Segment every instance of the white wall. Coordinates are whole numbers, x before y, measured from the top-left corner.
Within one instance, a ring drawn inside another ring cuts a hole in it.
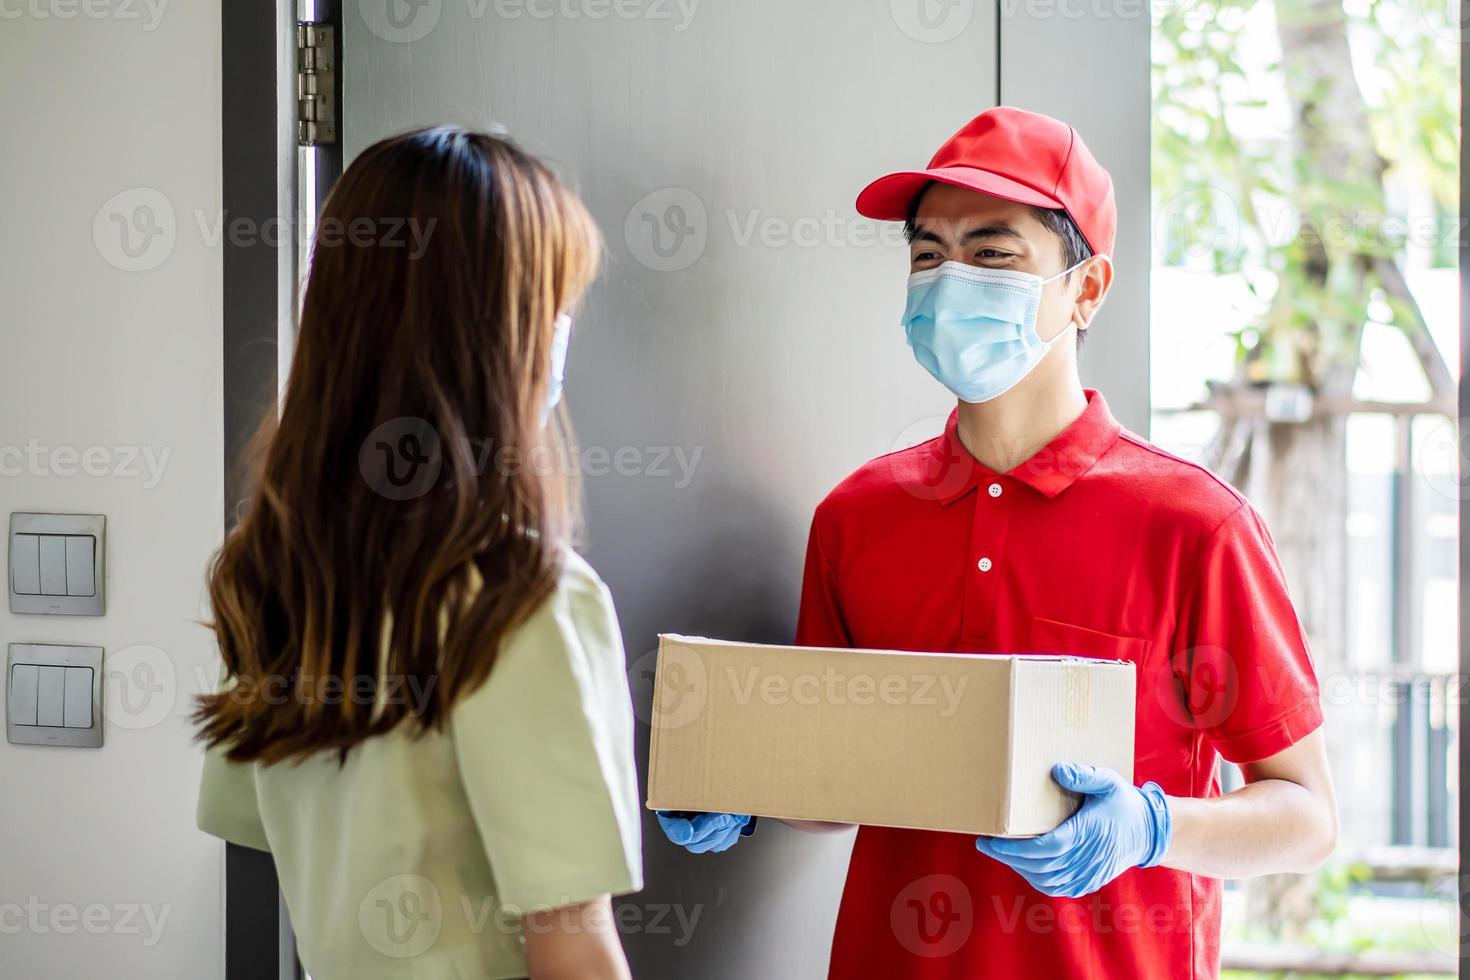
[[[201,670],[212,672],[216,656],[203,619],[202,572],[221,535],[221,252],[206,241],[198,216],[211,228],[220,206],[219,12],[217,3],[101,0],[0,0],[0,184],[5,204],[0,239],[0,521],[17,510],[104,512],[110,533],[108,614],[100,619],[17,616],[0,607],[0,642],[63,642],[105,646],[109,720],[102,749],[61,749],[0,744],[0,977],[206,980],[222,976],[222,845],[195,831],[192,816],[200,760],[184,718]],[[137,204],[152,204],[154,225],[164,229],[134,261],[123,255],[112,212],[131,217]],[[158,480],[132,449],[151,453]],[[123,271],[132,262],[153,268]]]

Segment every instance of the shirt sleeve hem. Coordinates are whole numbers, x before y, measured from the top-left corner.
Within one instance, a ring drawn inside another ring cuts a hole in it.
[[[1211,741],[1221,756],[1233,763],[1239,764],[1260,761],[1285,750],[1318,728],[1323,723],[1323,714],[1318,700],[1304,701],[1267,724],[1245,733],[1224,738],[1212,737]]]
[[[233,819],[206,806],[201,806],[196,813],[196,825],[202,832],[228,842],[270,854],[270,845],[264,833],[259,827],[241,819]]]

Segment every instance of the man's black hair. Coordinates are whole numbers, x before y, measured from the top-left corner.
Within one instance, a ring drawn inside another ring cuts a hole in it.
[[[1065,210],[1045,208],[1038,206],[1029,206],[1029,210],[1035,219],[1055,235],[1060,242],[1063,268],[1068,269],[1087,258],[1091,257],[1093,253],[1075,222]],[[916,231],[916,220],[919,207],[923,197],[937,181],[930,181],[914,197],[909,206],[904,225],[905,239],[911,242]],[[1086,331],[1078,331],[1077,340],[1080,347]],[[1063,278],[1068,280],[1072,273],[1068,272]]]

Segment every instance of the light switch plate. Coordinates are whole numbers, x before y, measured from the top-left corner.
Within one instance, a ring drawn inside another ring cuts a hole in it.
[[[79,747],[100,747],[103,743],[102,687],[103,647],[15,643],[9,645],[5,679],[7,739],[11,743]]]
[[[101,515],[61,515],[30,513],[12,513],[10,517],[8,551],[9,608],[12,613],[49,615],[102,616],[105,612],[105,517]]]

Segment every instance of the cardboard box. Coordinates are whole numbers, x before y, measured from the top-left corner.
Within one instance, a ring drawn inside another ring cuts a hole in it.
[[[1136,680],[1132,663],[1076,657],[945,654],[774,646],[662,634],[655,677],[647,804],[650,809],[708,811],[1006,836],[1029,836],[1049,831],[1074,811],[1078,801],[1050,779],[1051,764],[1068,760],[1111,767],[1132,780]]]

